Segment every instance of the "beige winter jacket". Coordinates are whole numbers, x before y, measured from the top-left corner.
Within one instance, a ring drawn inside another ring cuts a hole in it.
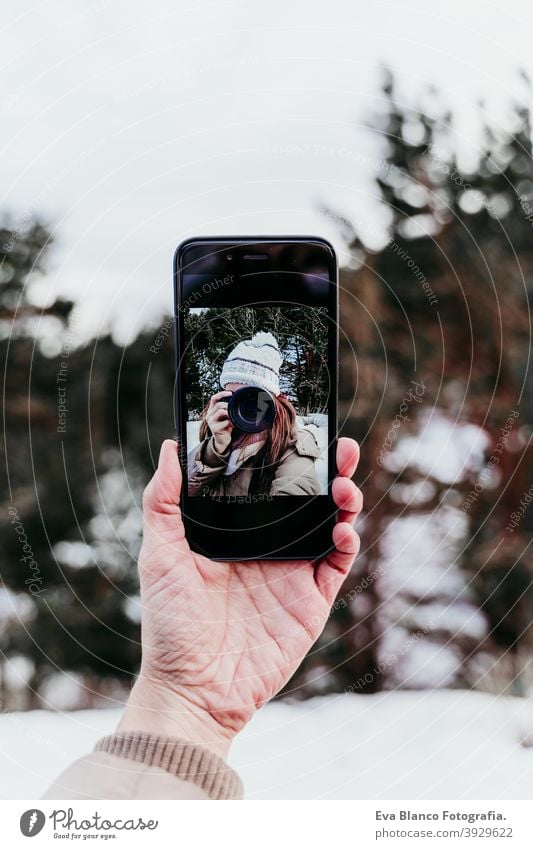
[[[257,466],[256,456],[262,444],[257,442],[246,446],[239,451],[232,452],[230,446],[222,455],[215,452],[212,436],[199,444],[191,453],[189,465],[189,480],[188,489],[189,495],[232,496],[238,497],[259,494],[253,491],[253,473]],[[310,431],[302,428],[295,431],[292,442],[282,456],[275,470],[273,479],[267,495],[316,495],[320,493],[320,487],[315,468],[315,460],[320,457],[320,451],[314,437]]]
[[[241,799],[243,794],[242,782],[237,774],[220,757],[201,746],[170,737],[162,737],[141,732],[131,732],[123,734],[114,734],[103,738],[97,743],[94,751],[77,760],[61,773],[44,795],[42,799],[189,799],[216,800]]]

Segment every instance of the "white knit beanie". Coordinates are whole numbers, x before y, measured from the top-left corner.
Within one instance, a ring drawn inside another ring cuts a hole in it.
[[[280,393],[279,372],[282,360],[277,341],[271,333],[265,332],[258,332],[251,339],[240,341],[230,354],[224,363],[220,378],[220,384],[222,388],[231,383],[240,383],[259,387],[270,392],[277,397]]]

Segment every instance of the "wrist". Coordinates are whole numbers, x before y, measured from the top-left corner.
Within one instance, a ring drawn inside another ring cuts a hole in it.
[[[216,454],[220,456],[226,454],[230,445],[231,439],[225,436],[221,437],[213,436],[213,449]]]
[[[197,705],[188,695],[186,691],[178,693],[156,681],[140,675],[133,687],[116,730],[119,733],[138,731],[172,737],[207,748],[222,758],[226,759],[235,732],[221,726],[210,712]]]

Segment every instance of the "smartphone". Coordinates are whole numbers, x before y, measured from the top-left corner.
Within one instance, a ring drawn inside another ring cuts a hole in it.
[[[334,248],[322,237],[207,237],[187,239],[178,246],[174,260],[176,378],[175,387],[177,433],[183,474],[182,509],[187,536],[192,549],[215,560],[257,560],[316,559],[331,550],[336,511],[332,496],[332,483],[336,470],[338,331],[338,271]]]

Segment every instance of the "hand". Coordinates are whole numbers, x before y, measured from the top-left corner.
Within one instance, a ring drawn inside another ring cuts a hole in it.
[[[206,415],[206,420],[212,435],[214,448],[218,454],[223,454],[226,450],[230,443],[233,425],[229,418],[227,410],[228,406],[227,399],[232,395],[231,391],[225,390],[215,394],[211,397]]]
[[[231,740],[246,724],[257,709],[275,695],[289,679],[323,629],[332,604],[358,550],[360,542],[351,524],[362,508],[362,495],[350,479],[356,468],[360,451],[354,440],[340,438],[337,451],[339,474],[332,486],[340,518],[333,531],[334,550],[319,562],[299,561],[215,562],[191,551],[186,539],[179,504],[181,476],[176,443],[170,440],[163,442],[158,468],[144,494],[144,537],[139,563],[143,615],[142,630],[143,655],[141,669],[118,730],[148,731],[198,742],[225,757]]]

